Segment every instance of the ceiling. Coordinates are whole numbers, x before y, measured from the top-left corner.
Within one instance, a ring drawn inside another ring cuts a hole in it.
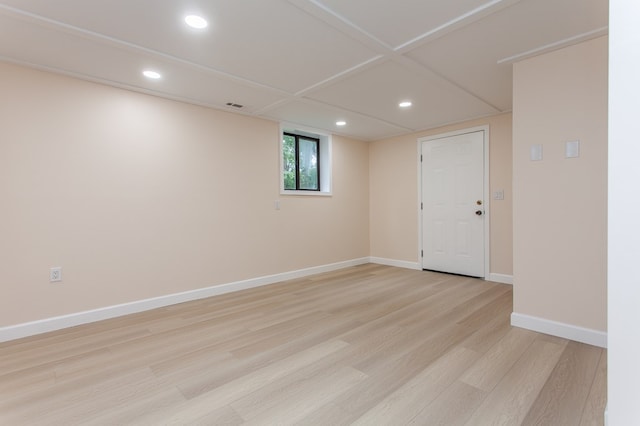
[[[512,110],[512,64],[519,60],[608,33],[608,0],[173,0],[0,0],[0,59],[167,98],[323,130],[363,140],[376,140]],[[187,14],[198,14],[208,19],[209,27],[198,31],[183,23]],[[141,74],[144,69],[157,70],[163,77],[152,81]],[[411,108],[398,108],[399,101],[411,100]],[[343,127],[335,124],[340,120],[347,121]],[[239,109],[226,103],[242,104]]]

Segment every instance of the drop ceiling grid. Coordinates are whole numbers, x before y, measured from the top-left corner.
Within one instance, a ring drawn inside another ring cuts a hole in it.
[[[353,0],[349,1],[337,0],[321,0],[317,2],[322,4],[390,46],[397,47],[419,36],[439,27],[471,10],[475,9],[486,3],[486,0],[462,0],[442,2],[435,8],[432,2],[421,0],[408,0],[400,3],[383,0]],[[366,9],[367,13],[363,13]]]
[[[242,113],[306,125],[369,140],[475,118],[511,109],[511,65],[497,60],[606,26],[608,18],[608,0],[403,0],[396,2],[381,0],[255,0],[223,1],[176,0],[171,2],[115,0],[0,0],[0,57],[120,87],[222,109],[228,101],[244,104]],[[187,28],[181,20],[185,13],[203,13],[210,21],[210,27],[201,33]],[[156,67],[165,75],[161,82],[149,82],[140,76],[141,67]],[[397,101],[410,97],[414,104],[410,110],[398,110]],[[335,128],[336,119],[346,119],[347,127]]]

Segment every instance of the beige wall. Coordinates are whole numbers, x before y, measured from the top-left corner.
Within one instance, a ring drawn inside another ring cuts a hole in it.
[[[369,174],[368,143],[333,137],[333,197],[284,197],[279,195],[279,140],[277,123],[175,102],[15,66],[0,63],[0,237],[1,289],[0,327],[241,280],[369,256],[368,190]],[[50,284],[47,277],[51,266],[63,266],[63,283]],[[274,200],[281,199],[281,210],[275,211]]]
[[[478,126],[489,125],[490,169],[490,184],[491,192],[501,189],[505,191],[505,199],[500,201],[487,198],[490,208],[490,241],[491,273],[512,275],[512,208],[511,177],[512,164],[511,137],[511,113],[485,118],[370,143],[370,224],[371,256],[403,261],[418,262],[419,233],[418,228],[418,156],[417,138]]]
[[[606,312],[607,158],[607,37],[596,39],[526,60],[514,65],[513,154],[514,220],[514,312],[606,332]],[[580,158],[564,159],[565,141],[580,140]],[[543,144],[543,161],[529,161],[529,151],[532,144]]]

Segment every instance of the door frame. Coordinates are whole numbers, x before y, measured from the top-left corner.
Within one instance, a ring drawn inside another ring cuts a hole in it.
[[[418,197],[417,207],[418,213],[418,259],[419,269],[423,271],[423,228],[422,191],[422,143],[429,141],[481,131],[484,132],[483,148],[484,154],[484,214],[485,218],[484,229],[484,275],[482,278],[486,280],[490,275],[490,216],[491,197],[489,177],[490,171],[489,167],[490,135],[488,125],[484,125],[456,130],[451,132],[441,133],[423,137],[417,139]]]

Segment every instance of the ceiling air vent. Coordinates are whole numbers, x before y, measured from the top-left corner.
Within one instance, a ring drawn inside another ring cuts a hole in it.
[[[238,108],[238,109],[243,108],[243,105],[231,102],[227,102],[226,105],[231,107]]]

